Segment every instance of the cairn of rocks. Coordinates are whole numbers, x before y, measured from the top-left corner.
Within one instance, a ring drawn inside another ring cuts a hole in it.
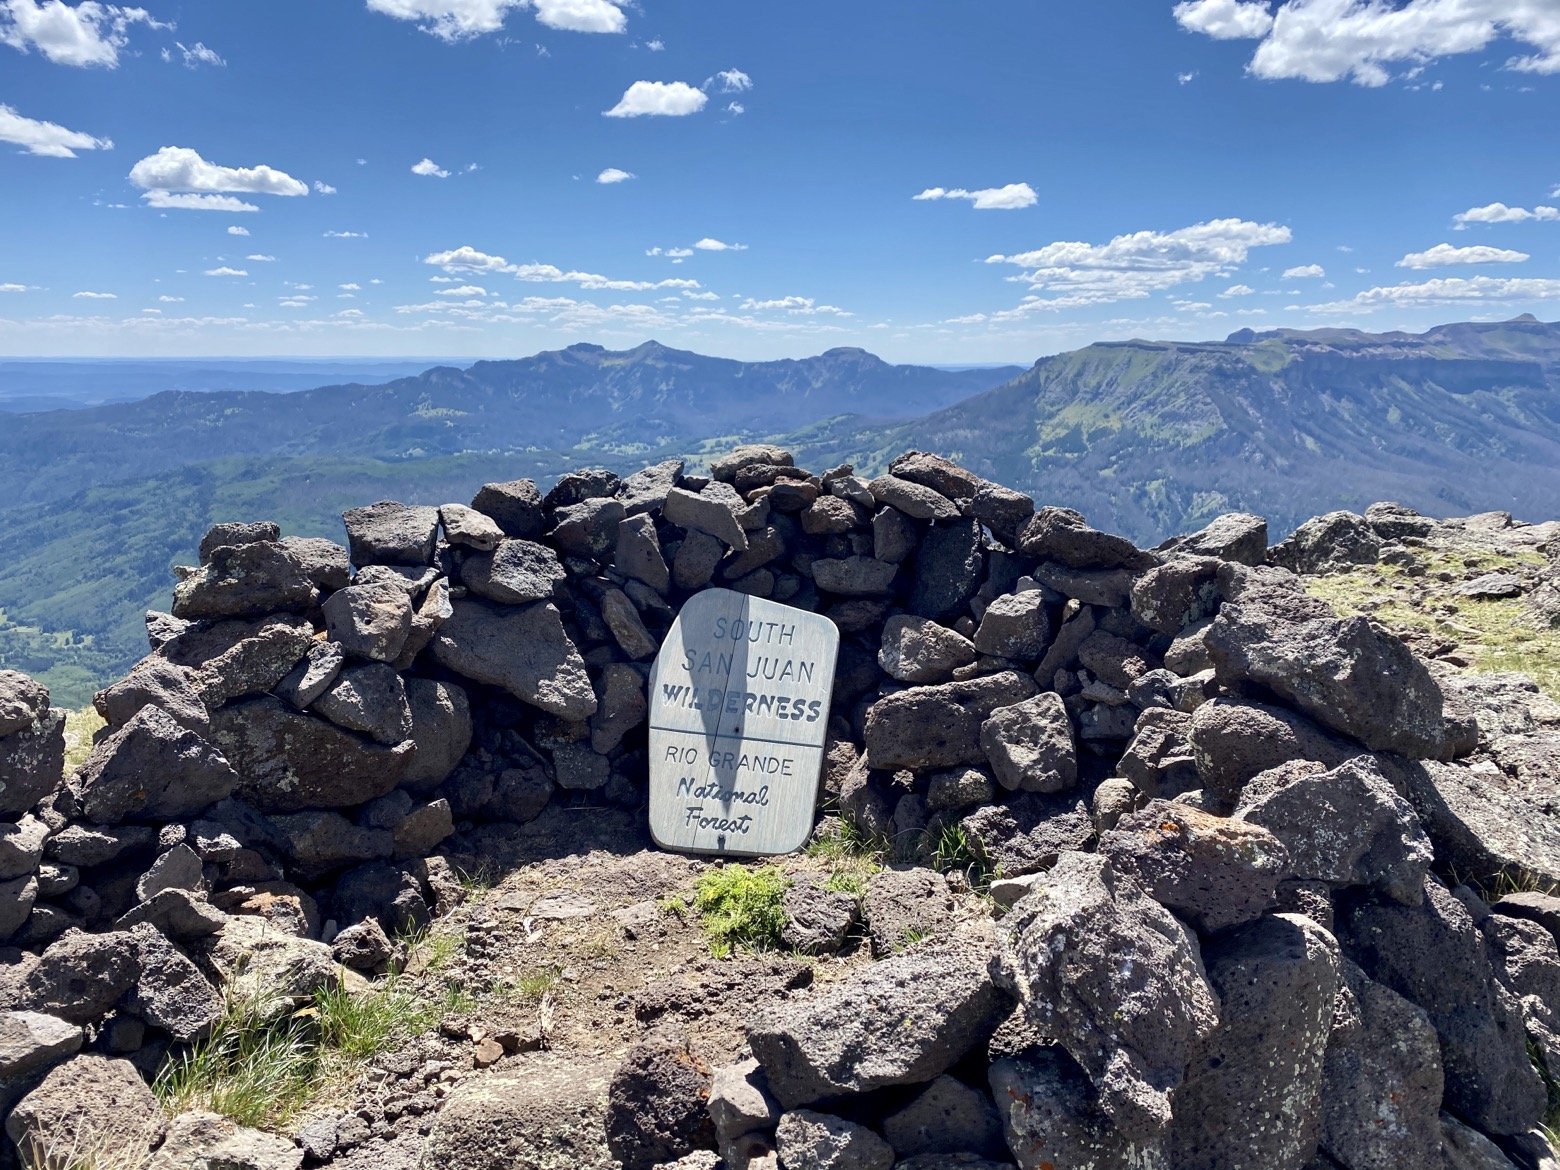
[[[147,615],[151,654],[95,700],[107,723],[83,767],[64,777],[63,716],[32,679],[0,672],[0,1112],[18,1149],[52,1125],[85,1125],[93,1109],[156,1118],[145,1076],[210,1031],[230,995],[260,996],[281,1014],[333,981],[369,978],[395,966],[397,933],[425,924],[461,896],[451,857],[476,825],[530,822],[550,804],[644,805],[648,666],[684,600],[713,584],[826,614],[842,632],[822,800],[865,834],[905,844],[955,834],[989,876],[1003,913],[979,927],[910,947],[748,1021],[749,1060],[709,1074],[665,1049],[636,1050],[613,1084],[609,1136],[624,1167],[1073,1167],[1202,1170],[1540,1165],[1546,1085],[1528,1052],[1560,1074],[1560,899],[1524,892],[1488,904],[1464,879],[1560,884],[1560,719],[1526,682],[1440,673],[1368,618],[1338,618],[1290,570],[1415,540],[1428,520],[1393,504],[1269,549],[1265,522],[1236,513],[1150,551],[929,454],[909,452],[871,481],[844,466],[814,476],[773,446],[748,446],[715,459],[704,476],[673,460],[623,478],[602,470],[566,474],[545,496],[529,480],[483,486],[469,506],[378,503],[345,513],[347,545],[283,536],[273,523],[217,525],[176,585],[171,612]],[[791,905],[793,932],[816,952],[844,942],[817,905]],[[150,1119],[137,1149],[199,1146]],[[464,1165],[448,1145],[435,1124],[424,1165]]]

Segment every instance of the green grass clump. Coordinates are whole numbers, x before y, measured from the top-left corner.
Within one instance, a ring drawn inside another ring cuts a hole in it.
[[[806,856],[826,862],[829,867],[829,874],[824,887],[830,891],[862,895],[870,878],[883,869],[892,843],[865,833],[853,823],[843,818],[831,818],[826,820],[804,850]]]
[[[199,1109],[221,1114],[246,1127],[277,1129],[355,1078],[368,1062],[436,1022],[436,1015],[393,978],[357,994],[338,984],[320,989],[309,1005],[280,1020],[269,1017],[260,1003],[231,1003],[208,1037],[165,1064],[152,1087],[164,1109],[172,1114]]]
[[[962,872],[972,889],[983,891],[987,889],[996,875],[987,865],[962,825],[951,823],[943,826],[929,842],[931,854],[930,861],[931,867],[941,873]]]
[[[740,946],[759,951],[779,949],[782,945],[781,935],[786,921],[782,903],[788,882],[784,874],[773,865],[754,868],[733,864],[709,871],[700,878],[694,892],[693,907],[700,918],[713,955],[719,958],[727,957]]]

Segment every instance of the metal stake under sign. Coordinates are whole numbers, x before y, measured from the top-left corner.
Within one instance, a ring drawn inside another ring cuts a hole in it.
[[[693,596],[682,608],[658,654],[650,676],[650,827],[655,844],[668,850],[747,856],[782,854],[799,849],[812,831],[839,644],[839,629],[827,617],[725,589],[708,589]]]

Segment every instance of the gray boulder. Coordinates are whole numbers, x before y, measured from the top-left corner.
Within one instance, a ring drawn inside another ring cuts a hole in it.
[[[73,784],[84,816],[100,824],[113,824],[129,819],[158,821],[188,816],[231,795],[240,779],[224,755],[211,743],[180,724],[158,706],[142,708],[123,728],[96,744]]]
[[[648,710],[645,678],[637,669],[625,663],[610,663],[602,670],[597,710],[590,718],[592,748],[599,754],[609,754],[618,747],[627,733],[645,720]]]
[[[1038,510],[1019,535],[1018,550],[1039,560],[1056,562],[1072,569],[1092,570],[1145,569],[1156,563],[1152,554],[1143,553],[1125,538],[1091,529],[1080,512],[1067,508],[1048,506]]]
[[[947,681],[956,669],[974,662],[978,655],[975,644],[958,632],[929,619],[911,615],[896,615],[885,621],[877,660],[884,672],[897,681],[915,683],[934,683]]]
[[[1230,807],[1239,800],[1245,784],[1256,775],[1294,760],[1314,760],[1331,769],[1358,754],[1357,748],[1324,732],[1308,719],[1279,707],[1217,697],[1199,706],[1193,714],[1188,736],[1203,788]]]
[[[409,677],[404,680],[405,693],[411,716],[410,734],[415,750],[403,778],[405,785],[426,788],[442,783],[454,770],[468,750],[473,736],[473,726],[469,700],[465,691],[455,684]]]
[[[528,479],[488,484],[479,489],[472,502],[472,507],[492,518],[510,538],[531,539],[541,535],[545,528],[545,518],[541,495],[535,483]]]
[[[1146,571],[1133,583],[1131,594],[1131,609],[1134,617],[1151,629],[1163,634],[1179,634],[1185,627],[1215,616],[1220,601],[1217,578],[1219,561],[1210,557],[1179,556]]]
[[[276,541],[217,547],[208,563],[175,585],[172,612],[175,617],[185,619],[251,618],[277,612],[301,612],[309,607],[315,597],[315,585],[298,561],[286,547]]]
[[[845,945],[860,916],[859,900],[847,892],[830,890],[810,879],[798,878],[784,891],[783,904],[786,920],[781,937],[787,946],[801,955],[837,954]]]
[[[437,508],[425,506],[410,506],[391,501],[381,501],[367,506],[348,510],[342,514],[352,563],[361,567],[373,564],[396,565],[426,565],[432,563],[438,537],[439,515]]]
[[[45,842],[50,834],[46,823],[30,815],[15,823],[0,822],[0,880],[8,880],[31,875],[36,873],[43,856]]]
[[[347,586],[351,579],[351,565],[347,550],[334,542],[324,538],[284,537],[278,542],[297,563],[312,583],[324,590],[333,591]]]
[[[617,495],[629,517],[661,510],[668,493],[677,483],[685,467],[684,460],[673,459],[644,468],[624,478],[617,490]]]
[[[1387,541],[1399,541],[1405,538],[1422,538],[1431,534],[1437,525],[1435,521],[1402,504],[1391,502],[1378,502],[1370,505],[1365,512],[1365,519],[1378,536]]]
[[[356,807],[399,786],[412,755],[412,745],[406,741],[391,747],[375,744],[322,719],[297,712],[270,696],[247,700],[224,709],[214,716],[212,738],[242,779],[234,792],[264,813],[277,813],[309,808]]]
[[[1296,578],[1276,570],[1255,570],[1223,566],[1219,580],[1227,600],[1205,638],[1220,682],[1228,686],[1249,683],[1267,688],[1325,726],[1357,740],[1372,750],[1397,752],[1415,758],[1436,757],[1446,740],[1442,693],[1426,667],[1402,642],[1361,616],[1342,620],[1302,591]]]
[[[402,653],[411,630],[413,615],[412,601],[406,590],[387,581],[352,585],[333,594],[324,602],[323,611],[330,639],[341,647],[348,656],[382,662],[393,662]]]
[[[304,812],[274,815],[271,820],[283,839],[283,848],[300,881],[314,882],[333,872],[355,863],[388,858],[394,853],[394,837],[391,830],[361,827],[335,812],[313,810]]]
[[[487,1077],[468,1077],[451,1092],[432,1123],[418,1166],[422,1170],[513,1170],[522,1163],[530,1170],[613,1170],[616,1162],[605,1141],[605,1116],[611,1068],[549,1054]]]
[[[31,1011],[0,1011],[0,1111],[15,1101],[8,1091],[43,1074],[79,1051],[84,1041],[83,1028],[53,1016]]]
[[[1171,1094],[1179,1087],[1195,1046],[1208,1037],[1219,1023],[1219,1001],[1205,977],[1196,936],[1100,855],[1067,853],[1002,922],[997,980],[1020,999],[1030,1024],[1041,1034],[1057,1039],[1084,1069],[1099,1090],[1101,1107],[1127,1139],[1138,1141],[1162,1132],[1171,1121]]]
[[[50,700],[48,688],[25,674],[12,670],[0,670],[0,737],[8,736],[31,727],[48,713]]]
[[[653,1036],[631,1048],[609,1084],[605,1126],[608,1148],[625,1170],[649,1170],[714,1144],[715,1129],[707,1107],[712,1078],[709,1069],[690,1051],[680,1037]]]
[[[884,596],[890,593],[898,570],[896,566],[863,555],[844,558],[822,559],[813,562],[812,569],[814,580],[820,589],[843,596],[854,597]]]
[[[1310,918],[1275,914],[1210,943],[1204,952],[1207,974],[1222,1003],[1220,1026],[1194,1047],[1185,1082],[1175,1096],[1175,1116],[1170,1133],[1171,1162],[1179,1170],[1303,1170],[1315,1154],[1320,1132],[1323,1067],[1339,983],[1340,957],[1336,941]]]
[[[1339,937],[1369,977],[1411,1000],[1426,1012],[1439,1037],[1446,1083],[1445,1104],[1486,1132],[1498,1135],[1525,1133],[1541,1117],[1545,1103],[1544,1086],[1527,1057],[1520,1005],[1498,982],[1485,951],[1484,940],[1465,906],[1433,880],[1427,880],[1422,905],[1363,902],[1342,909],[1337,920]]]
[[[933,1081],[908,1105],[884,1118],[882,1124],[883,1134],[899,1158],[928,1154],[972,1153],[999,1158],[1006,1153],[1001,1120],[990,1096],[944,1073]]]
[[[1487,763],[1477,766],[1388,759],[1382,762],[1403,788],[1442,862],[1464,873],[1483,875],[1506,874],[1516,879],[1560,885],[1560,817],[1555,816],[1553,789],[1525,782]]]
[[[1312,574],[1344,571],[1356,565],[1375,564],[1380,557],[1382,540],[1367,518],[1345,511],[1335,511],[1306,521],[1292,534],[1270,550],[1269,561],[1297,573]]]
[[[40,1012],[77,1024],[96,1023],[111,1010],[123,994],[133,987],[139,974],[139,957],[134,938],[127,932],[88,934],[72,931],[45,948],[37,963],[28,968],[20,983],[17,1007]]]
[[[660,544],[653,517],[647,514],[631,515],[619,524],[616,547],[613,559],[614,565],[626,575],[640,581],[662,594],[666,593],[671,584],[671,573]]]
[[[1265,828],[1280,840],[1287,855],[1288,877],[1325,882],[1335,887],[1368,886],[1410,906],[1418,903],[1433,856],[1432,847],[1410,805],[1398,795],[1371,757],[1359,756],[1329,771],[1313,761],[1296,761],[1262,773],[1246,785],[1234,817]]]
[[[1482,1134],[1466,1125],[1448,1113],[1442,1111],[1440,1118],[1443,1164],[1446,1170],[1518,1170],[1517,1165],[1507,1158],[1500,1147]]]
[[[954,907],[947,880],[933,869],[917,868],[885,870],[871,878],[867,885],[862,906],[873,955],[880,958],[905,950],[922,939],[945,933],[949,928]]]
[[[228,1118],[213,1113],[193,1112],[178,1115],[169,1122],[166,1139],[146,1166],[146,1170],[298,1170],[304,1160],[304,1151],[287,1138],[239,1125]]]
[[[1035,659],[1041,656],[1050,641],[1050,625],[1042,591],[1033,589],[1023,592],[999,596],[988,605],[982,617],[974,639],[975,648],[982,654],[1017,660]]]
[[[762,1010],[748,1023],[747,1038],[768,1079],[770,1090],[783,1106],[793,1109],[845,1093],[861,1093],[888,1086],[924,1083],[945,1071],[983,1043],[1010,1008],[1010,1000],[992,983],[986,947],[974,942],[922,948],[868,966],[808,994]]]
[[[1390,989],[1369,980],[1356,965],[1344,959],[1341,970],[1342,982],[1332,1035],[1326,1051],[1323,1074],[1321,1148],[1349,1170],[1394,1170],[1409,1166],[1437,1167],[1442,1143],[1438,1115],[1444,1088],[1440,1051],[1434,1028],[1423,1011]]]
[[[451,503],[441,506],[439,513],[446,537],[451,545],[460,546],[482,552],[490,552],[497,548],[506,535],[503,530],[494,520],[478,510],[464,505]]]
[[[190,1043],[205,1038],[222,1014],[225,1006],[223,996],[206,978],[190,959],[177,949],[152,925],[143,923],[130,931],[138,957],[139,975],[125,998],[125,1007],[148,1024],[166,1032],[176,1041]]]
[[[1256,824],[1211,815],[1187,805],[1154,800],[1141,810],[1122,816],[1115,829],[1102,835],[1098,851],[1110,860],[1115,869],[1136,881],[1149,895],[1205,935],[1259,919],[1274,901],[1277,882],[1286,872],[1286,849],[1274,835]]]
[[[411,737],[413,729],[412,715],[402,677],[391,667],[381,661],[351,665],[342,670],[335,681],[312,704],[312,711],[340,727],[365,734],[380,744],[395,745]]]
[[[1136,791],[1147,797],[1170,798],[1200,786],[1190,739],[1192,717],[1184,712],[1156,706],[1142,712],[1135,724],[1133,734],[1117,766],[1119,776],[1132,784]]]
[[[38,899],[38,880],[34,874],[27,874],[11,880],[0,881],[0,941],[8,940],[27,924]]]
[[[310,646],[303,660],[272,691],[299,710],[305,709],[335,681],[345,662],[345,652],[338,642],[315,642]]]
[[[975,853],[989,871],[1009,877],[1019,877],[1050,869],[1066,852],[1087,849],[1096,835],[1087,807],[1076,796],[1022,793],[1004,803],[987,805],[965,816],[959,823]]]
[[[1000,1112],[1007,1143],[1021,1170],[1056,1170],[1060,1167],[1090,1168],[1094,1170],[1169,1170],[1162,1137],[1156,1134],[1135,1141],[1125,1136],[1099,1106],[1098,1094],[1083,1071],[1063,1048],[1034,1046],[1018,1057],[1004,1057],[991,1063],[988,1079]]]
[[[959,509],[952,501],[934,489],[894,475],[885,475],[872,480],[868,486],[871,496],[881,506],[891,507],[914,520],[949,521],[959,518]]]
[[[64,770],[66,712],[60,709],[49,709],[28,727],[0,738],[0,817],[17,818],[60,787]]]
[[[111,728],[119,729],[145,706],[157,706],[179,723],[197,734],[204,733],[209,727],[209,713],[193,671],[153,654],[137,663],[126,677],[94,695],[94,706]]]
[[[835,1116],[802,1109],[789,1112],[782,1116],[776,1129],[776,1147],[783,1167],[799,1170],[890,1170],[894,1162],[894,1150],[878,1135],[870,1129]]]
[[[214,551],[220,547],[261,542],[278,542],[281,537],[280,526],[273,522],[231,522],[217,523],[210,527],[202,538],[198,550],[200,564],[208,564]]]
[[[477,595],[505,604],[523,604],[550,599],[567,576],[557,553],[545,545],[526,540],[504,540],[491,554],[470,556],[461,565],[461,581]]]
[[[1047,793],[1061,792],[1073,787],[1078,779],[1077,747],[1072,722],[1061,696],[1053,692],[1045,692],[1017,703],[996,708],[979,728],[981,748],[997,779],[1005,789]]]
[[[682,488],[673,488],[668,491],[662,513],[667,522],[692,532],[702,532],[739,551],[746,551],[749,539],[738,517],[743,502],[733,489],[717,490],[716,484],[696,493]]]
[[[1179,539],[1173,544],[1174,551],[1193,556],[1205,556],[1252,566],[1263,564],[1267,554],[1268,529],[1266,521],[1261,517],[1244,513],[1228,513],[1218,517],[1197,533]]]
[[[933,768],[985,762],[980,743],[980,727],[996,708],[1019,702],[1037,693],[1032,679],[1013,671],[974,679],[908,689],[882,698],[868,710],[865,725],[865,743],[872,768],[887,770]]]
[[[1019,533],[1034,514],[1035,506],[1032,497],[998,484],[982,480],[968,504],[968,514],[985,524],[997,538],[1010,548],[1016,546]]]
[[[341,970],[334,962],[329,948],[324,944],[292,935],[255,916],[237,915],[228,918],[219,932],[197,943],[191,954],[213,985],[223,987],[229,999],[252,1005],[259,1018],[276,1019],[313,997],[318,990],[335,985],[341,979]]]
[[[54,1068],[13,1110],[6,1122],[6,1132],[28,1166],[44,1170],[63,1170],[80,1164],[81,1153],[88,1152],[94,1165],[140,1167],[166,1130],[166,1122],[155,1096],[130,1062],[86,1053]]]
[[[433,654],[440,664],[462,676],[506,689],[518,698],[549,713],[571,720],[584,720],[596,711],[597,702],[581,657],[564,628],[558,609],[552,603],[538,603],[520,608],[501,607],[469,597],[454,603],[454,615],[442,626],[433,640]]]

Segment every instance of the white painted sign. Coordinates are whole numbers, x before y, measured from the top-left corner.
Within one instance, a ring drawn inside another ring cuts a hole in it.
[[[827,617],[724,589],[707,589],[693,596],[682,608],[657,657],[650,678],[650,826],[655,843],[663,848],[687,852],[756,856],[786,853],[798,849],[812,832],[839,641],[838,629]]]

